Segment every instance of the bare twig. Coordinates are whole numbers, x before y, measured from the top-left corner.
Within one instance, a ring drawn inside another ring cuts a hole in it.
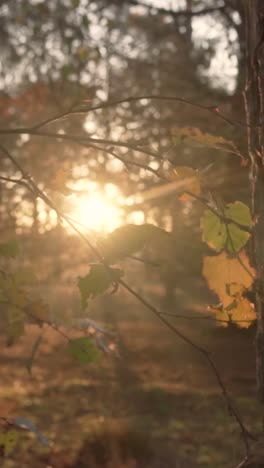
[[[228,320],[222,319],[218,319],[214,317],[210,316],[193,316],[177,314],[168,312],[163,312],[162,310],[161,314],[164,315],[172,317],[181,319],[194,320],[209,320],[213,322],[226,323],[226,324],[239,323],[244,322],[242,323],[247,323],[252,324],[253,321],[251,320],[234,320],[232,319]]]

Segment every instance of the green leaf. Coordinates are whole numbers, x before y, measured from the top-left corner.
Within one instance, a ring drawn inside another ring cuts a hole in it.
[[[107,290],[113,283],[117,282],[123,275],[123,271],[117,268],[111,268],[107,269],[103,264],[96,264],[92,265],[89,273],[84,277],[78,277],[78,286],[81,294],[82,306],[84,308],[86,307],[87,301],[90,297],[94,297],[101,294]]]
[[[233,224],[228,224],[227,232],[228,234],[225,249],[226,247],[227,252],[231,253],[231,254],[239,252],[244,246],[248,240],[250,236],[250,234],[246,232],[241,230],[240,228]]]
[[[201,219],[201,227],[203,235],[203,241],[207,243],[210,247],[219,252],[223,249],[226,243],[227,238],[227,234],[226,227],[222,222],[218,216],[214,214],[211,210],[205,210],[203,217]]]
[[[80,0],[71,0],[72,5],[75,9],[76,8],[79,6]]]
[[[8,241],[0,244],[0,256],[9,257],[14,257],[18,255],[19,251],[19,247],[16,239],[12,239]]]
[[[221,211],[224,217],[228,218],[230,221],[226,222],[222,221],[220,217],[213,213],[209,210],[205,210],[204,214],[201,220],[201,227],[203,234],[203,239],[210,247],[219,252],[224,248],[226,249],[228,253],[237,253],[244,247],[250,236],[250,233],[242,229],[232,222],[232,220],[248,228],[252,227],[253,223],[251,215],[248,206],[238,201],[221,207]]]
[[[87,337],[79,337],[81,338],[72,339],[69,343],[69,351],[73,358],[77,360],[82,364],[92,363],[93,362],[97,361],[100,355],[99,349],[97,347],[94,343],[91,338]]]
[[[236,224],[228,223],[227,231],[227,235],[226,248],[229,253],[234,253],[239,252],[246,243],[251,234],[239,228]],[[237,201],[225,207],[225,216],[246,227],[252,227],[253,223],[251,216],[250,211],[247,205],[246,205],[241,202]]]
[[[108,262],[112,263],[119,259],[129,256],[143,249],[148,244],[156,244],[160,241],[165,239],[166,242],[170,234],[166,231],[154,225],[148,224],[138,225],[128,224],[118,228],[108,235],[108,237],[104,243],[103,250],[105,257]]]
[[[245,204],[239,201],[234,201],[236,202],[227,205],[225,209],[225,216],[246,227],[251,227],[253,226],[253,222],[250,211],[249,207]]]

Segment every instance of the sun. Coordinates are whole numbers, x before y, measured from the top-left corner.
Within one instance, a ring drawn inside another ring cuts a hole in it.
[[[122,210],[112,198],[102,193],[98,190],[91,192],[85,196],[77,197],[73,204],[72,208],[69,214],[76,221],[87,228],[95,231],[99,233],[109,233],[122,224]]]

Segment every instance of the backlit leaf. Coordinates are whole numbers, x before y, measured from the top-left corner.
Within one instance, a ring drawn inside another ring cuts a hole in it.
[[[224,247],[229,253],[237,253],[246,245],[251,233],[244,230],[232,222],[232,220],[246,227],[250,228],[253,224],[250,212],[248,206],[238,201],[237,201],[222,207],[221,207],[224,217],[228,219],[227,221],[223,220],[220,216],[207,209],[201,219],[201,227],[203,235],[203,240],[212,248],[217,251],[221,251]]]
[[[226,285],[232,283],[237,283],[247,289],[249,290],[254,280],[255,271],[250,264],[247,255],[243,252],[240,253],[240,259],[244,266],[244,268],[236,257],[228,257],[225,251],[216,256],[206,256],[203,260],[203,274],[207,281],[209,288],[213,290],[218,296],[224,307],[228,306],[232,299],[228,293]]]
[[[233,224],[228,224],[227,233],[226,245],[225,247],[227,251],[228,252],[232,254],[232,253],[236,253],[240,251],[245,245],[250,237],[250,233],[248,233],[240,229],[240,228]]]
[[[75,338],[77,339],[72,339],[69,343],[69,351],[73,358],[79,361],[80,363],[85,364],[94,362],[99,358],[100,354],[100,353],[97,346],[96,346],[91,338],[84,336],[86,337]]]
[[[113,283],[117,282],[123,275],[123,271],[117,268],[107,268],[102,264],[95,264],[91,266],[90,271],[86,276],[78,278],[78,286],[81,294],[82,306],[85,309],[87,302],[87,300],[101,294],[107,290]]]
[[[256,314],[254,306],[247,298],[240,296],[239,297],[236,301],[236,307],[233,308],[232,313],[232,319],[237,322],[237,323],[240,327],[247,328],[250,324],[249,320],[250,321],[254,321],[256,318]]]
[[[251,227],[253,226],[253,222],[249,207],[245,204],[239,201],[235,201],[234,203],[231,203],[226,206],[225,211],[225,216],[247,227]]]
[[[207,209],[204,213],[203,217],[201,219],[201,226],[203,237],[203,241],[207,243],[210,247],[219,252],[223,249],[226,243],[227,237],[226,227],[225,225],[216,214],[214,214],[211,210]]]
[[[155,244],[163,240],[167,240],[170,234],[166,231],[154,225],[148,224],[138,225],[128,224],[118,228],[108,235],[107,239],[104,241],[102,249],[106,260],[110,263],[131,255],[142,250],[146,245]]]
[[[219,136],[203,132],[199,128],[191,127],[183,127],[181,128],[175,128],[173,131],[173,135],[175,143],[184,142],[191,144],[196,144],[204,146],[214,147],[219,146],[228,146],[234,148],[234,143],[231,141],[226,139],[221,136]]]
[[[240,258],[244,266],[244,268],[237,258],[233,258],[227,257],[227,253],[223,252],[220,255],[204,258],[203,267],[203,274],[206,278],[209,288],[213,290],[218,296],[223,306],[222,312],[211,307],[210,309],[216,313],[216,318],[220,320],[227,317],[238,322],[239,327],[248,327],[251,321],[256,320],[255,312],[253,304],[249,300],[243,296],[244,291],[252,286],[255,272],[251,266],[245,253],[240,254]]]
[[[244,246],[250,237],[250,233],[243,230],[236,225],[232,223],[228,223],[227,228],[227,233],[226,248],[229,253],[239,252]],[[246,227],[251,227],[253,224],[251,216],[250,211],[247,205],[246,205],[241,202],[237,201],[227,206],[224,212],[225,216],[237,222]]]
[[[246,288],[242,285],[238,283],[233,282],[226,285],[226,289],[227,293],[230,297],[234,297],[241,296],[246,290]]]

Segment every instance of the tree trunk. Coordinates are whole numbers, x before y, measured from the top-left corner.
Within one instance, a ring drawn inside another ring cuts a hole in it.
[[[260,401],[264,404],[264,304],[263,300],[264,296],[264,187],[264,165],[263,126],[257,124],[264,121],[264,101],[263,97],[264,87],[264,41],[264,0],[247,0],[245,3],[245,13],[247,40],[247,77],[244,95],[247,120],[247,125],[248,149],[250,160],[251,206],[255,224],[253,236],[253,256],[256,269],[256,304],[257,324],[256,347],[256,368],[258,393]]]

